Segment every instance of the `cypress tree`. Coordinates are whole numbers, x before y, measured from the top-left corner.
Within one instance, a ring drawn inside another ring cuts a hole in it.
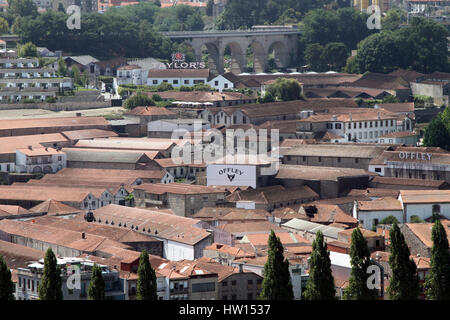
[[[434,222],[432,230],[432,239],[433,243],[430,262],[431,266],[431,270],[427,276],[425,288],[426,288],[426,295],[428,299],[443,300],[450,300],[450,262],[449,245],[446,232],[439,219]]]
[[[285,260],[283,255],[284,249],[280,239],[275,234],[272,229],[268,241],[268,258],[264,268],[264,279],[262,285],[262,290],[259,298],[262,300],[293,300],[293,289],[290,277],[288,260]]]
[[[391,247],[391,253],[389,259],[389,264],[392,271],[392,276],[387,292],[391,300],[413,300],[418,299],[419,289],[419,285],[416,265],[410,257],[410,251],[397,223],[394,223],[390,231]]]
[[[39,296],[41,300],[63,300],[62,289],[61,271],[57,264],[57,259],[50,247],[46,252],[44,259],[44,267],[43,274],[38,288]]]
[[[318,231],[312,245],[313,249],[310,258],[310,271],[309,276],[304,294],[305,299],[310,300],[332,300],[336,299],[336,291],[331,269],[331,263],[328,250],[321,231]]]
[[[102,275],[102,271],[100,267],[95,263],[94,264],[92,271],[92,275],[89,286],[88,295],[88,299],[91,300],[104,300],[105,298],[105,283]]]
[[[11,272],[2,256],[0,256],[0,300],[14,300],[14,296],[13,294],[15,290],[15,288],[11,278]]]
[[[156,276],[155,272],[150,263],[148,254],[146,250],[141,253],[140,257],[138,269],[137,292],[137,300],[157,300],[157,283]]]
[[[370,260],[370,252],[367,245],[367,242],[363,236],[359,228],[357,228],[352,232],[350,254],[352,270],[349,281],[349,285],[344,292],[344,300],[369,300],[376,299],[378,294],[376,289],[369,289],[367,283],[370,274],[367,273],[368,267],[372,264]]]

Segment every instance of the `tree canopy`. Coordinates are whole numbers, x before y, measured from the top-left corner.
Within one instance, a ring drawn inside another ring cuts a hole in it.
[[[104,300],[105,298],[105,282],[102,273],[102,268],[95,263],[94,264],[92,270],[92,274],[89,285],[88,294],[88,299],[91,300]]]
[[[423,144],[429,147],[440,147],[447,150],[450,150],[450,129],[449,131],[450,123],[446,118],[448,111],[443,115],[440,114],[433,118],[431,122],[426,126],[424,135]],[[445,109],[449,109],[448,107]]]
[[[138,272],[137,289],[137,300],[157,300],[157,289],[156,274],[149,261],[149,257],[147,251],[144,250],[140,256],[139,264],[137,274]]]
[[[150,98],[148,96],[141,92],[137,92],[137,93],[133,95],[129,98],[125,100],[124,107],[127,109],[132,109],[139,106],[154,106],[155,102]]]
[[[0,256],[0,300],[14,300],[15,285],[12,281],[11,274],[11,272],[6,263],[3,257],[4,256]]]
[[[293,79],[281,78],[277,78],[275,82],[269,85],[266,91],[272,96],[279,100],[283,101],[287,101],[303,99],[301,85],[297,80]]]
[[[275,234],[272,229],[268,241],[268,256],[266,264],[264,266],[264,278],[260,295],[260,299],[265,300],[293,300],[293,289],[290,276],[289,267],[289,262],[284,257],[284,248],[279,238]]]
[[[46,252],[44,259],[44,266],[43,273],[38,289],[39,295],[39,299],[44,300],[62,300],[63,297],[62,292],[62,288],[61,271],[57,264],[57,258],[50,247]]]
[[[305,299],[310,300],[336,300],[336,291],[331,269],[331,263],[328,250],[321,231],[318,231],[312,245],[313,250],[312,251],[309,262],[310,268],[309,276],[304,294]]]

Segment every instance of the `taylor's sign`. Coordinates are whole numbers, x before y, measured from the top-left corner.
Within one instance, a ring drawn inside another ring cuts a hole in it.
[[[432,154],[428,153],[412,152],[400,152],[399,154],[399,158],[403,160],[412,160],[417,159],[415,160],[429,161],[431,160]]]
[[[186,58],[185,54],[178,52],[172,54],[172,62],[170,63],[165,63],[166,67],[169,69],[201,69],[206,68],[206,64],[203,62],[185,62]]]
[[[209,186],[213,185],[222,186],[248,186],[256,188],[256,166],[250,165],[222,165],[210,164],[207,168],[207,185]]]

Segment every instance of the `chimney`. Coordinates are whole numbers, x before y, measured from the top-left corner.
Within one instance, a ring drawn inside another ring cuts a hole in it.
[[[30,144],[28,147],[29,150],[32,150],[32,146]]]
[[[353,114],[349,113],[349,120],[352,121],[352,115]]]
[[[82,233],[81,236],[82,234],[82,239],[86,239],[85,233],[83,231]]]
[[[243,265],[241,264],[239,264],[239,273],[243,273]]]
[[[377,119],[380,120],[380,113],[378,110],[377,115]]]

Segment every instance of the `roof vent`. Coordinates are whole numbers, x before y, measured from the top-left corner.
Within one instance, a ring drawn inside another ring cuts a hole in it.
[[[32,146],[30,144],[28,147],[29,150],[32,150]]]
[[[120,221],[118,225],[120,228],[122,225]]]
[[[106,219],[105,224],[108,224],[108,220],[107,221]]]
[[[101,219],[99,217],[98,222],[101,223]]]
[[[138,230],[138,226],[137,227],[136,225],[135,230]]]
[[[122,226],[127,227],[126,223]]]
[[[146,231],[145,226],[142,231],[145,232]]]
[[[150,227],[148,230],[148,233],[152,232],[151,231]]]
[[[83,231],[81,237],[82,235],[82,239],[86,239],[86,236],[84,232]]]
[[[111,225],[114,225],[114,223],[115,222],[111,221]]]
[[[158,234],[158,231],[156,229],[154,233],[157,234]]]

